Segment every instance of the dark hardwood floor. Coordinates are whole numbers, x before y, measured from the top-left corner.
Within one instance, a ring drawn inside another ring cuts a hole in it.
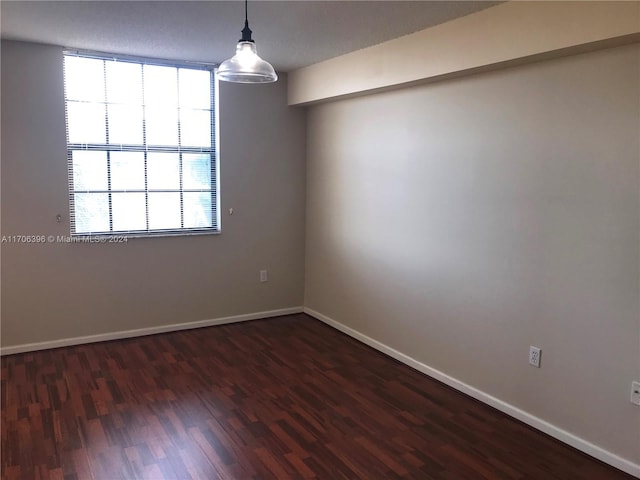
[[[302,314],[264,320],[2,357],[2,479],[8,479],[274,479],[511,479],[628,479],[632,478],[397,362],[307,316]]]

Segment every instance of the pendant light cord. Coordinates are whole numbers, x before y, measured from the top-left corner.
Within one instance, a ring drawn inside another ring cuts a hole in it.
[[[245,25],[243,30],[242,31],[242,37],[240,41],[243,42],[254,42],[251,37],[252,32],[249,27],[248,20],[248,0],[245,0]]]

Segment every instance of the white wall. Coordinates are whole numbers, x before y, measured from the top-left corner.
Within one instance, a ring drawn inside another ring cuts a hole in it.
[[[640,378],[640,199],[640,47],[636,44],[405,89],[322,104],[309,108],[307,130],[307,209],[305,306],[312,310],[548,423],[631,463],[640,464],[640,409],[629,402],[631,380]],[[532,368],[527,362],[529,344],[542,347],[542,369]]]
[[[125,244],[101,245],[90,244],[2,245],[2,347],[13,347],[26,344],[276,310],[303,305],[304,232],[305,111],[286,107],[286,74],[278,83],[266,86],[220,85],[221,189],[222,230],[220,235],[134,239]],[[2,235],[64,235],[69,233],[67,172],[61,48],[27,43],[2,41]],[[260,269],[269,269],[269,283],[258,283]],[[56,214],[64,215],[64,223],[56,224]],[[233,206],[233,217],[226,213]]]

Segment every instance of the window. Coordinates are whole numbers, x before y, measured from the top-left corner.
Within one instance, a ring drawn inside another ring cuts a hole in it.
[[[72,235],[95,235],[124,234],[136,236],[167,235],[218,232],[217,170],[214,73],[211,67],[168,64],[70,52],[64,52],[65,94],[71,230]]]

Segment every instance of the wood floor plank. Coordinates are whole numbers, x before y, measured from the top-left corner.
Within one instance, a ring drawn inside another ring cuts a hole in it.
[[[60,480],[171,479],[181,480],[388,479],[444,480],[493,479],[627,480],[631,477],[383,355],[303,314],[264,320],[6,356],[1,359],[1,480],[36,479]]]

